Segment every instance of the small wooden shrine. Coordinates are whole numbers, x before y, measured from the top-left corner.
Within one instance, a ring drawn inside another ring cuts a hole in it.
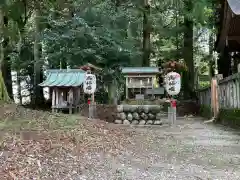
[[[123,68],[122,69],[122,73],[124,76],[126,80],[126,85],[125,89],[126,93],[126,99],[143,99],[156,96],[163,94],[164,94],[164,88],[159,86],[156,76],[156,75],[160,73],[158,67],[125,67]]]
[[[45,81],[38,85],[44,87],[48,87],[52,89],[52,111],[54,112],[58,112],[59,110],[68,109],[70,114],[72,114],[73,110],[79,110],[80,100],[80,94],[82,90],[82,85],[84,81],[85,71],[84,71],[80,69],[61,69],[63,70],[56,69],[52,69],[47,71],[47,77]]]
[[[240,62],[240,25],[239,27],[240,19],[240,1],[238,0],[220,0],[219,3],[219,7],[217,7],[219,23],[217,27],[218,33],[216,43],[216,49],[219,53],[220,55],[218,61],[218,68],[219,74],[222,74],[224,78],[225,77],[237,72],[237,67]]]
[[[217,46],[217,50],[220,51],[227,47],[233,51],[239,51],[240,49],[240,29],[239,25],[240,21],[240,1],[236,0],[221,0],[220,3],[220,7],[219,11],[220,15],[220,25],[218,31],[218,36],[216,44]]]

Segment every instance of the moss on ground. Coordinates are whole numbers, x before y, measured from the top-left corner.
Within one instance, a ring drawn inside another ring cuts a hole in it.
[[[225,125],[229,125],[233,127],[240,127],[240,109],[220,109],[219,114],[218,120],[223,124]]]
[[[219,112],[218,119],[217,119],[219,123],[233,127],[240,127],[240,109],[220,109]],[[200,109],[200,115],[203,117],[210,119],[212,116],[213,115],[211,111],[211,107],[209,106],[201,106]]]
[[[201,115],[202,117],[210,119],[212,116],[211,107],[210,106],[202,105],[200,108],[199,115],[200,113],[200,117]]]

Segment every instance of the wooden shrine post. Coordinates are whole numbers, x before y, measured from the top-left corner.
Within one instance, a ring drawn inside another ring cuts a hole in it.
[[[211,109],[213,114],[213,118],[217,118],[218,117],[219,109],[218,93],[218,85],[217,80],[216,78],[212,78],[211,83]]]

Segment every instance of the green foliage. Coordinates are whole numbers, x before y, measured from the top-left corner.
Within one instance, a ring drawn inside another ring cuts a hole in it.
[[[67,61],[70,66],[77,66],[89,62],[109,68],[119,65],[134,65],[141,64],[139,61],[141,54],[141,35],[142,21],[141,17],[142,5],[139,1],[123,1],[120,6],[116,8],[115,4],[111,0],[97,1],[92,0],[88,2],[81,0],[77,0],[73,2],[70,1],[66,2],[66,6],[62,7],[57,1],[44,1],[40,4],[45,8],[42,12],[42,22],[43,26],[42,39],[45,57],[41,60],[47,59],[54,68],[58,65],[60,60]],[[155,37],[152,42],[152,54],[151,58],[156,60],[181,59],[182,44],[183,38],[182,33],[184,32],[183,19],[183,15],[186,15],[193,19],[198,24],[206,24],[212,10],[208,8],[210,3],[205,0],[194,1],[192,10],[188,11],[184,5],[183,1],[176,0],[174,1],[155,1],[151,2],[151,14],[149,18],[152,26],[152,36]],[[26,9],[23,3],[19,0],[9,6],[9,15],[15,21],[19,21]],[[28,37],[32,38],[31,33],[30,25],[26,30],[30,32]],[[74,17],[68,15],[71,8],[73,11]],[[28,6],[26,7],[30,8],[31,2],[27,0]],[[13,11],[17,5],[19,11]],[[32,9],[27,9],[28,15]],[[67,11],[64,7],[70,7]]]
[[[210,106],[206,106],[202,105],[200,108],[200,111],[199,112],[201,116],[209,119],[212,118],[212,114],[211,107]]]
[[[11,101],[10,100],[10,98],[7,91],[3,78],[1,70],[0,72],[0,101],[7,102]]]
[[[164,112],[168,112],[168,107],[170,107],[170,103],[168,102],[164,102],[163,106],[163,110]]]
[[[119,14],[113,10],[113,5],[110,0],[108,3],[103,3],[103,4],[85,8],[83,11],[76,13],[73,17],[66,19],[59,18],[55,19],[47,16],[48,22],[51,26],[49,29],[45,29],[42,35],[47,56],[47,59],[57,64],[59,60],[63,60],[73,67],[76,66],[82,65],[88,62],[105,67],[105,69],[115,69],[116,66],[120,66],[129,65],[129,63],[138,58],[140,53],[135,46],[137,40],[132,37],[128,38],[127,33],[128,18],[127,15]],[[106,9],[103,12],[102,9]]]
[[[220,109],[219,112],[217,120],[221,123],[225,125],[229,125],[233,127],[240,127],[240,110],[238,109],[228,108],[230,109]],[[212,118],[213,113],[212,115],[211,107],[209,106],[201,106],[200,109],[200,115],[204,117],[209,119]]]
[[[220,109],[219,114],[218,120],[224,124],[233,126],[234,127],[240,127],[240,109]]]
[[[124,85],[123,78],[120,73],[120,66],[140,66],[142,63],[142,43],[143,19],[144,5],[142,1],[132,0],[126,0],[122,1],[118,4],[111,0],[68,0],[63,2],[59,0],[45,0],[41,1],[19,0],[5,0],[4,7],[4,12],[9,18],[8,28],[4,29],[4,35],[10,39],[9,48],[9,55],[11,59],[12,70],[19,72],[20,76],[28,82],[30,87],[32,86],[33,68],[34,57],[33,46],[35,38],[34,17],[34,11],[38,6],[40,10],[40,34],[37,34],[40,39],[41,50],[39,59],[44,69],[49,68],[59,68],[60,62],[64,62],[72,68],[76,68],[88,62],[94,64],[103,68],[101,83],[103,87],[113,83],[116,84],[118,93],[123,92],[122,85]],[[213,5],[212,1],[206,0],[192,0],[187,7],[187,1],[175,0],[168,0],[158,1],[154,0],[149,3],[150,7],[150,14],[148,18],[151,26],[151,55],[149,59],[160,66],[165,62],[170,60],[183,61],[183,57],[184,33],[186,28],[184,25],[184,16],[194,21],[194,57],[196,66],[198,66],[202,73],[206,71],[209,60],[208,55],[203,49],[201,45],[203,41],[207,41],[200,38],[212,27],[213,21]]]
[[[208,81],[201,81],[200,80],[199,85],[200,90],[201,88],[205,88],[210,86],[210,82]]]

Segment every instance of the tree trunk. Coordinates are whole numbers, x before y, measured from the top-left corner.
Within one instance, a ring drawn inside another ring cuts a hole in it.
[[[115,10],[117,13],[118,10],[119,5],[120,7],[121,1],[122,0],[115,0]]]
[[[61,59],[60,62],[60,69],[67,69],[67,61],[65,59]]]
[[[185,29],[184,34],[184,45],[183,54],[184,60],[188,69],[187,72],[184,73],[184,78],[186,82],[187,79],[187,83],[184,85],[187,85],[187,87],[184,87],[184,93],[189,94],[191,94],[194,90],[194,74],[195,76],[194,69],[193,50],[193,20],[186,16],[184,18],[184,25]],[[191,0],[185,0],[185,6],[187,9],[188,13],[191,13],[192,9],[192,4]]]
[[[11,100],[12,99],[13,101],[13,94],[12,83],[11,68],[10,58],[5,56],[2,62],[1,67],[2,74],[5,84],[6,88],[8,92],[8,94]],[[4,55],[5,53],[6,55],[5,47],[3,47],[3,51],[5,51]]]
[[[214,66],[215,62],[213,57],[214,41],[214,35],[212,31],[214,30],[212,29],[210,29],[209,40],[209,73],[210,79],[214,76],[215,72],[214,71]]]
[[[178,1],[176,1],[175,8],[176,8],[175,11],[175,16],[176,30],[177,28],[176,35],[176,53],[175,57],[176,55],[176,57],[177,62],[180,58],[179,45],[180,45],[179,40],[179,31],[178,33],[179,25],[179,6]]]
[[[150,6],[148,2],[148,0],[144,0],[144,4],[143,19],[143,57],[142,66],[149,66],[150,64],[150,51],[151,53],[150,42],[151,26],[149,21],[150,11]]]
[[[39,35],[40,33],[39,20],[40,12],[36,2],[35,7],[35,17],[34,21],[35,27],[35,32],[34,49],[34,79],[33,96],[33,102],[32,102],[34,106],[37,106],[43,103],[44,99],[43,93],[43,89],[38,85],[41,83],[42,70],[41,65],[42,64],[40,60],[40,48],[41,50],[40,43]]]
[[[9,57],[8,58],[9,48],[9,37],[4,37],[3,45],[4,57],[1,66],[2,75],[5,83],[6,89],[7,87],[8,94],[11,99],[13,99],[13,93],[12,84],[11,67],[11,61]],[[3,18],[4,25],[3,26],[6,30],[8,27],[8,18],[9,17],[5,16]]]
[[[116,80],[114,78],[111,83],[108,84],[108,94],[109,104],[115,104],[115,103],[117,99],[117,86],[118,88]]]
[[[21,80],[20,75],[21,77],[20,69],[21,68],[17,69],[17,73],[16,77],[17,81],[17,97],[19,100],[19,104],[22,105],[22,97],[21,90],[22,92],[21,84]],[[23,28],[20,27],[19,34],[18,50],[18,54],[19,58],[18,56],[19,60],[23,59],[21,57],[22,46],[23,42]]]
[[[0,8],[0,42],[1,40],[0,45],[0,100],[2,101],[6,101],[4,102],[10,101],[10,97],[9,97],[5,83],[3,77],[1,69],[2,69],[2,65],[4,61],[5,56],[4,53],[5,53],[4,50],[4,45],[3,47],[4,39],[4,19],[3,14],[4,16],[1,5]]]

